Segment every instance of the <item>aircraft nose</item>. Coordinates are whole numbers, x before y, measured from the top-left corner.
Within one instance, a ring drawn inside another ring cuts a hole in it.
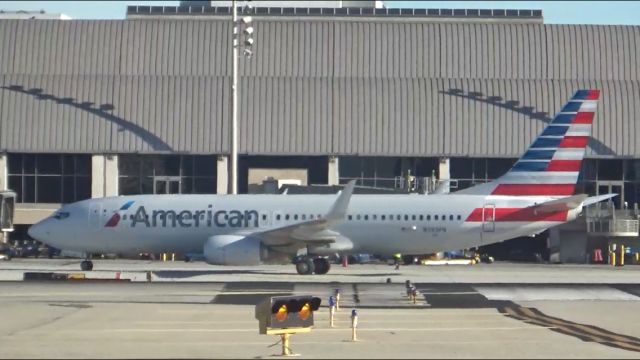
[[[41,222],[34,224],[28,229],[28,235],[32,238],[37,240],[41,242],[45,242],[47,236],[46,225],[45,225]]]

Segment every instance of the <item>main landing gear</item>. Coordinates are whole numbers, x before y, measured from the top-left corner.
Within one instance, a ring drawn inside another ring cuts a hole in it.
[[[330,264],[327,258],[321,257],[316,257],[303,256],[299,257],[296,257],[293,261],[296,267],[298,274],[302,275],[319,274],[319,275],[328,273],[330,269]]]

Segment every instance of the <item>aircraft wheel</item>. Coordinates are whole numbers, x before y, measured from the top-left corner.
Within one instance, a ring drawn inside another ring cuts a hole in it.
[[[315,269],[315,274],[325,274],[329,272],[330,268],[330,264],[327,258],[317,258],[313,260],[313,262]]]
[[[304,259],[303,261],[296,263],[296,269],[299,275],[309,275],[313,273],[315,269],[314,263],[312,259]]]
[[[85,260],[81,262],[81,270],[84,271],[92,271],[93,267],[93,265],[92,261],[88,260]]]

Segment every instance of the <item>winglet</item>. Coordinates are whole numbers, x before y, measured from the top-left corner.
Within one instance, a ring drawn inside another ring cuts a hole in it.
[[[325,219],[331,221],[340,221],[344,219],[346,215],[350,199],[355,187],[356,180],[351,180],[344,188],[339,194],[336,200],[327,214],[326,213]]]

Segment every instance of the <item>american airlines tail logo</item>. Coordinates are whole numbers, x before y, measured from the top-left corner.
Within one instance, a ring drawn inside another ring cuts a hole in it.
[[[125,211],[131,207],[134,203],[134,201],[128,201],[115,213],[113,215],[108,221],[105,225],[105,227],[116,227],[120,221],[121,217],[120,213]]]

